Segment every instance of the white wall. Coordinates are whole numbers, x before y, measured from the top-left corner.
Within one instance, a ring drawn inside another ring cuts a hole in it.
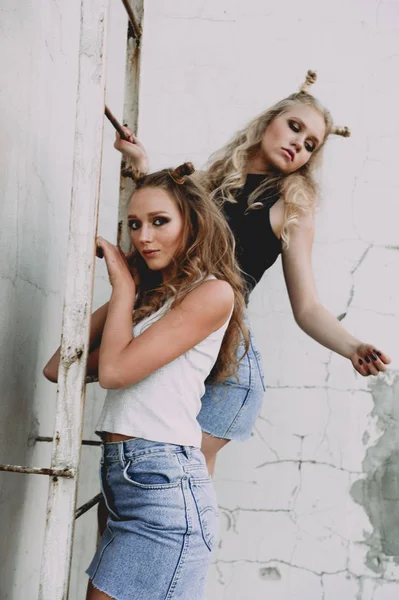
[[[291,313],[279,261],[266,275],[251,299],[250,315],[263,356],[268,388],[262,413],[250,443],[231,443],[220,455],[216,472],[216,484],[222,515],[222,534],[210,581],[208,600],[278,600],[390,600],[399,596],[399,571],[396,565],[399,516],[397,476],[398,462],[397,378],[399,321],[398,292],[399,255],[397,177],[399,30],[399,4],[382,0],[349,0],[336,2],[273,0],[213,0],[205,1],[153,0],[147,3],[142,63],[140,136],[150,152],[153,169],[192,160],[198,167],[253,116],[299,87],[308,69],[318,70],[319,80],[312,90],[330,109],[337,123],[351,127],[352,138],[330,138],[325,153],[322,194],[313,259],[320,298],[334,315],[348,314],[342,322],[354,334],[383,348],[394,358],[390,374],[372,381],[356,375],[349,362],[319,346],[296,327]]]
[[[337,600],[394,600],[399,594],[398,537],[398,361],[398,220],[396,175],[399,36],[398,4],[391,0],[350,0],[335,2],[265,0],[150,0],[145,6],[142,72],[140,134],[151,155],[153,169],[191,159],[198,166],[252,116],[298,87],[310,67],[320,73],[314,92],[331,110],[337,123],[351,126],[352,139],[332,138],[326,146],[322,204],[318,218],[313,264],[321,299],[335,316],[347,312],[343,323],[357,335],[384,348],[394,359],[390,373],[372,382],[356,376],[348,362],[317,345],[300,331],[292,319],[279,263],[273,267],[253,294],[249,312],[263,354],[268,386],[263,412],[250,443],[229,445],[219,456],[216,483],[222,517],[222,537],[210,578],[208,600]],[[33,443],[35,435],[52,435],[55,388],[41,377],[42,366],[59,341],[71,183],[79,35],[79,0],[62,3],[56,0],[15,2],[3,0],[0,12],[0,55],[6,58],[0,93],[3,133],[1,138],[0,335],[0,462],[46,466],[49,461],[50,445]],[[47,478],[0,473],[1,534],[0,539],[0,600],[36,598],[47,493]],[[120,3],[111,2],[107,103],[121,119],[126,18]],[[99,232],[115,240],[120,157],[112,149],[112,130],[106,123]],[[95,511],[78,520],[70,598],[83,598],[86,581],[83,573],[95,545]],[[79,504],[97,493],[97,449],[84,448]],[[95,385],[88,392],[84,437],[91,437],[103,395]],[[96,307],[109,291],[103,268],[96,277]]]

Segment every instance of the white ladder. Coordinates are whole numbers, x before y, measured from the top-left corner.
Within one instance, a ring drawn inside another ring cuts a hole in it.
[[[39,600],[67,600],[68,594],[75,518],[80,516],[99,501],[100,494],[75,511],[82,439],[83,416],[85,399],[85,376],[89,345],[89,335],[94,276],[95,241],[98,217],[104,113],[121,133],[121,127],[105,104],[106,35],[108,10],[108,0],[81,0],[81,23],[79,54],[79,68],[76,109],[74,155],[66,279],[61,340],[61,352],[58,379],[54,438],[37,437],[35,441],[53,441],[51,468],[42,468],[0,464],[0,471],[46,475],[50,476],[39,592]],[[138,115],[137,109],[141,27],[135,16],[134,8],[142,14],[143,0],[122,0],[129,18],[126,66],[124,117],[136,131]],[[132,182],[121,176],[120,202],[123,207],[132,190]],[[84,441],[84,443],[95,446],[98,442]]]

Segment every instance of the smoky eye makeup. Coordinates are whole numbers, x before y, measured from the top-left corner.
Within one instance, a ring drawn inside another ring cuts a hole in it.
[[[167,217],[163,216],[157,216],[159,217],[154,217],[152,220],[152,224],[157,227],[160,227],[170,222],[171,219]],[[140,220],[136,219],[128,219],[128,226],[132,231],[136,231],[140,228],[142,224]]]
[[[164,217],[165,216],[160,216],[153,219],[153,224],[158,227],[170,222],[170,218]]]
[[[140,226],[140,221],[139,221],[136,219],[129,219],[128,221],[128,225],[129,229],[133,230],[133,231],[138,229]]]
[[[288,121],[290,127],[294,132],[299,133],[301,130],[301,124],[296,121],[292,120]],[[314,142],[309,142],[307,139],[304,144],[306,150],[311,153],[316,149],[316,143]]]
[[[290,128],[295,132],[299,132],[300,130],[300,125],[296,121],[290,120],[288,122]]]

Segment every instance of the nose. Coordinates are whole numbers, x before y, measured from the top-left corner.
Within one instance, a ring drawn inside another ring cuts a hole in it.
[[[150,225],[148,224],[143,224],[139,231],[139,242],[143,245],[148,244],[146,243],[151,243],[153,238],[152,229]]]
[[[298,153],[301,151],[303,144],[303,140],[298,136],[292,140],[291,144],[294,148],[296,153]]]

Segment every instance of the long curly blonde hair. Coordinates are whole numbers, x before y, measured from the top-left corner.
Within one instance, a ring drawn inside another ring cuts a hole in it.
[[[238,132],[230,142],[211,157],[208,169],[203,174],[203,184],[220,207],[225,202],[236,202],[235,196],[245,183],[248,161],[260,146],[265,130],[272,121],[297,105],[302,104],[312,107],[324,117],[326,128],[325,136],[322,142],[312,154],[308,162],[296,171],[288,175],[280,174],[273,176],[267,176],[260,186],[249,196],[248,202],[249,208],[258,208],[257,199],[270,190],[276,191],[284,197],[285,209],[285,218],[281,236],[283,247],[288,247],[290,234],[293,226],[298,223],[303,215],[314,210],[318,194],[318,187],[314,175],[315,167],[319,164],[322,148],[330,132],[339,133],[338,128],[334,128],[330,112],[320,104],[316,98],[305,91],[299,91],[280,101],[251,121],[245,128]]]
[[[188,293],[207,277],[213,275],[218,279],[227,281],[234,291],[234,306],[232,315],[224,337],[218,358],[212,372],[213,382],[224,381],[228,376],[237,376],[238,362],[242,357],[237,355],[240,343],[244,338],[246,352],[249,344],[249,334],[243,319],[245,307],[245,287],[240,270],[235,258],[235,241],[223,215],[204,188],[190,176],[178,178],[174,175],[178,170],[165,169],[142,177],[136,181],[136,189],[153,188],[163,189],[176,204],[183,218],[183,232],[181,244],[174,257],[172,268],[167,280],[163,281],[160,273],[149,269],[140,254],[135,251],[131,265],[138,275],[139,282],[133,320],[135,324],[160,309],[167,300],[172,299],[171,308],[181,303]]]

